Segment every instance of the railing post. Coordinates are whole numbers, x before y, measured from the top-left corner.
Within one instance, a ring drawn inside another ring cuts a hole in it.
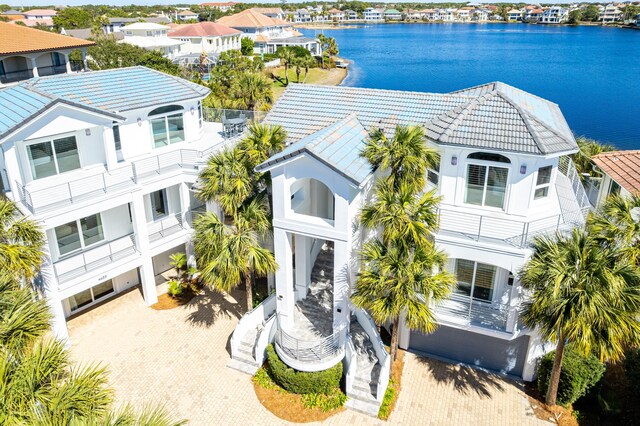
[[[471,325],[472,307],[473,300],[473,296],[471,295],[470,294],[469,302],[468,319],[468,325]]]
[[[483,216],[480,216],[478,230],[477,241],[479,241],[481,234],[481,230],[482,226]]]
[[[558,214],[558,218],[557,222],[556,231],[558,231],[560,226],[560,222],[562,217],[562,214]]]
[[[157,175],[158,174],[162,173],[160,171],[160,163],[159,159],[160,155],[156,156],[157,168],[156,173],[157,171]]]
[[[132,162],[131,167],[132,167],[132,171],[134,183],[137,183],[137,178],[136,163],[134,162]]]
[[[70,182],[67,183],[68,189],[70,202],[73,202],[73,198]]]
[[[105,194],[107,192],[107,188],[105,174],[104,172],[102,175],[103,185],[103,189]]]

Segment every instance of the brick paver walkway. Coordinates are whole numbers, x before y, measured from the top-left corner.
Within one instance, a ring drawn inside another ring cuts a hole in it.
[[[69,321],[73,357],[80,362],[101,362],[108,366],[112,385],[119,401],[141,406],[147,403],[164,403],[181,418],[189,419],[191,425],[231,424],[236,425],[273,425],[285,423],[266,410],[259,402],[253,390],[249,376],[225,367],[229,359],[228,341],[242,310],[233,297],[210,293],[196,298],[187,306],[165,311],[156,311],[145,307],[139,289],[133,290]],[[496,376],[407,354],[403,380],[403,389],[396,408],[388,424],[348,410],[331,418],[324,423],[352,426],[382,424],[424,425],[524,425],[544,424],[535,418],[525,397],[516,384]],[[242,294],[237,294],[237,300],[244,301]]]

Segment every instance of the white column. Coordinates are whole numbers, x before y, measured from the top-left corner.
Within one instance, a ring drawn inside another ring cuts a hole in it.
[[[30,57],[32,70],[33,77],[39,77],[38,69],[37,68],[36,59],[37,58],[33,57],[31,59]]]
[[[279,314],[282,326],[289,329],[293,324],[293,311],[295,303],[293,277],[292,252],[291,237],[287,232],[281,229],[274,228],[274,249],[275,259],[279,267],[275,274],[276,284],[277,314]]]
[[[66,73],[68,74],[72,72],[71,67],[69,60],[69,55],[66,53],[63,54],[65,59]]]
[[[334,241],[334,259],[333,308],[333,326],[334,332],[348,324],[349,320],[349,308],[348,304],[349,300],[348,296],[349,294],[349,247],[347,241]]]
[[[89,71],[86,56],[86,49],[83,49],[82,51],[81,49],[82,57],[84,71]]]
[[[51,323],[52,332],[56,339],[64,341],[66,346],[70,345],[66,319],[61,299],[58,295],[58,280],[50,257],[47,257],[41,268],[41,277],[44,288],[44,292],[47,304],[53,317]]]
[[[296,261],[295,270],[295,297],[296,301],[304,299],[306,296],[310,278],[310,272],[308,268],[308,261],[310,242],[311,238],[300,235],[295,235],[295,257]]]
[[[142,257],[142,264],[140,268],[141,284],[145,301],[149,307],[157,302],[157,298],[155,277],[150,249],[150,244],[145,213],[144,199],[140,191],[133,195],[133,201],[131,204],[131,210],[133,222],[133,227],[137,245]]]
[[[115,146],[115,142],[112,127],[105,126],[102,127],[104,147],[107,169],[112,170],[117,167],[118,160]]]
[[[189,189],[186,183],[179,183],[180,202],[181,212],[181,219],[183,223],[183,227],[187,229],[191,229],[190,216],[191,212],[190,211],[191,206],[190,205],[191,200],[190,197]]]
[[[19,200],[19,195],[18,186],[23,186],[23,180],[21,174],[16,151],[17,149],[14,144],[4,151],[4,161],[7,173],[7,178],[9,181],[9,185],[14,196],[14,200]]]
[[[518,312],[519,306],[521,302],[521,298],[520,296],[522,289],[521,285],[519,281],[514,279],[514,283],[511,287],[511,289],[508,312],[507,314],[506,329],[507,332],[511,333],[515,332],[519,315]]]

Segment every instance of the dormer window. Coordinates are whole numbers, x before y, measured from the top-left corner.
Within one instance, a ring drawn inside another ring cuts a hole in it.
[[[504,208],[505,199],[509,168],[498,165],[492,165],[489,163],[495,163],[510,164],[510,160],[506,157],[498,154],[478,152],[471,154],[467,157],[470,161],[467,166],[465,203],[482,206],[494,207],[502,209]]]
[[[81,167],[78,149],[75,136],[69,136],[57,139],[26,145],[32,176],[34,180],[78,169]]]
[[[546,166],[538,169],[535,189],[534,194],[534,199],[538,199],[547,197],[549,193],[550,184],[551,180],[552,166]]]

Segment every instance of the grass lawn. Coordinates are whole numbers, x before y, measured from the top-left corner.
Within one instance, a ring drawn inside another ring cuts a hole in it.
[[[326,85],[332,86],[339,85],[347,75],[347,70],[345,69],[336,68],[329,70],[318,68],[310,68],[308,74],[305,79],[305,71],[303,69],[300,75],[300,83]],[[265,71],[270,78],[273,75],[280,78],[282,81],[272,80],[272,88],[274,96],[274,101],[281,95],[285,88],[285,72],[284,67],[278,67]],[[295,68],[288,71],[289,82],[297,83]]]

